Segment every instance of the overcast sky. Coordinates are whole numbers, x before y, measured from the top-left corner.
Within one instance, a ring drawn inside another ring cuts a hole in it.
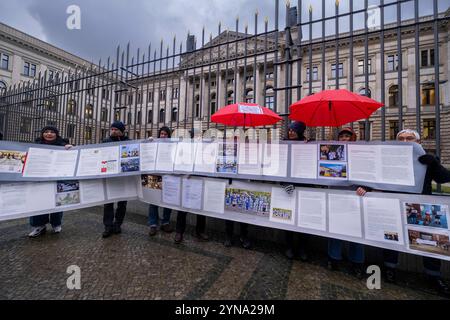
[[[275,10],[275,0],[196,0],[192,1],[182,0],[134,0],[130,1],[118,0],[20,0],[14,1],[0,0],[0,21],[90,61],[98,62],[101,57],[104,61],[108,56],[115,57],[116,47],[120,44],[123,48],[130,40],[133,56],[139,46],[146,52],[150,41],[154,48],[158,47],[161,40],[172,43],[174,34],[177,36],[177,48],[182,40],[184,47],[188,30],[196,36],[200,44],[202,27],[206,26],[206,38],[211,32],[215,37],[218,32],[218,22],[222,20],[223,30],[227,27],[234,31],[236,15],[240,17],[240,32],[244,30],[246,22],[252,34],[254,29],[254,13],[258,9],[260,17],[259,33],[262,31],[265,16],[269,17],[271,30],[273,29]],[[65,26],[69,16],[66,12],[69,5],[78,5],[81,10],[81,30],[70,30]],[[303,0],[302,9],[304,21],[308,19],[308,9],[311,3],[313,7],[313,19],[322,15],[321,0]],[[432,14],[432,0],[419,0],[421,15]],[[403,18],[413,17],[413,1],[402,5]],[[285,0],[280,0],[280,29],[285,28]],[[326,16],[334,15],[334,0],[327,0]],[[450,6],[450,0],[438,0],[440,12]],[[348,12],[349,0],[341,0],[341,11]],[[386,15],[387,20],[396,18],[396,10],[391,10]],[[355,9],[360,9],[364,4],[364,0],[354,0]],[[334,23],[330,21],[326,28],[327,32],[333,32]],[[340,24],[344,32],[348,22],[345,18]],[[320,26],[314,26],[314,33],[321,34]],[[369,4],[379,4],[379,0],[369,0]],[[360,17],[355,17],[356,24],[361,21]],[[297,0],[292,0],[292,6],[297,5]],[[385,0],[386,4],[396,0]]]

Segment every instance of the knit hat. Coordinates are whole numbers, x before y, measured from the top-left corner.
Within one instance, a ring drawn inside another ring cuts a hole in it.
[[[59,131],[56,127],[52,126],[45,126],[41,131],[41,135],[43,135],[45,131],[53,131],[58,137],[59,135]]]
[[[304,133],[306,129],[306,127],[305,123],[295,121],[297,122],[292,122],[289,126],[289,128],[297,133],[299,141],[300,140],[304,140]]]
[[[123,122],[119,121],[115,121],[111,126],[111,128],[115,128],[119,130],[120,130],[123,134],[125,130],[125,126]]]

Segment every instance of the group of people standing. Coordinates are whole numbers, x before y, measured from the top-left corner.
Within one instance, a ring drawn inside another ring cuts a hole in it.
[[[427,154],[418,159],[427,169],[422,194],[427,195],[432,195],[432,181],[439,183],[445,183],[450,182],[450,171],[443,167],[437,157]],[[107,238],[115,234],[120,234],[126,212],[127,201],[117,202],[117,207],[114,212],[114,203],[104,205],[103,223],[105,228],[102,237]],[[33,228],[29,235],[32,239],[46,233],[46,226],[49,222],[53,229],[53,233],[61,233],[63,212],[61,212],[30,217],[30,223]],[[163,214],[162,220],[159,216],[159,206],[149,204],[148,213],[149,236],[154,237],[159,229],[168,234],[174,231],[170,224],[172,209],[162,208]],[[301,261],[308,261],[307,246],[308,236],[297,232],[286,231],[286,257],[292,259],[298,256]],[[430,277],[430,282],[440,293],[450,296],[450,289],[441,276],[441,260],[427,257],[423,257],[424,272]],[[360,280],[364,275],[365,250],[364,245],[350,242],[348,246],[348,258],[352,265],[351,272]],[[339,270],[343,257],[343,247],[347,242],[335,239],[328,239],[328,269],[334,271]],[[63,146],[67,149],[73,148],[71,144],[60,136],[58,129],[52,126],[47,126],[42,129],[40,137],[34,142],[41,144]],[[384,249],[385,280],[394,284],[396,280],[399,252]],[[130,140],[125,134],[125,126],[122,122],[116,121],[111,125],[110,136],[102,142],[109,143]],[[308,142],[305,136],[306,124],[299,122],[294,122],[289,125],[288,140]],[[179,211],[177,215],[174,242],[178,244],[182,243],[186,227],[187,212]],[[201,241],[208,241],[209,237],[206,233],[206,216],[197,215],[196,219],[195,237]],[[397,136],[397,140],[401,141],[421,143],[420,135],[414,130],[407,129],[400,132]],[[239,222],[240,230],[239,239],[242,247],[249,249],[253,246],[248,236],[248,224]],[[353,128],[346,127],[338,132],[338,141],[345,142],[352,142],[358,140]],[[226,239],[224,243],[226,247],[232,246],[234,221],[226,221]],[[171,139],[171,130],[167,127],[161,127],[158,133],[158,139]],[[353,188],[359,196],[365,196],[371,189],[364,186],[354,186]],[[292,184],[281,184],[288,194],[292,194],[297,186]],[[299,236],[298,249],[294,245],[295,236]],[[193,138],[193,130],[190,137]]]

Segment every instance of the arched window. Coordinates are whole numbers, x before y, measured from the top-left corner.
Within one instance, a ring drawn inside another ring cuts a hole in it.
[[[5,94],[6,92],[6,90],[7,86],[5,82],[1,81],[0,82],[0,95]]]
[[[198,94],[195,98],[195,118],[199,118],[200,116],[200,97]]]
[[[227,105],[230,105],[234,103],[234,93],[233,91],[229,91],[227,94]]]
[[[163,109],[160,109],[159,114],[159,122],[161,123],[165,123],[165,109],[161,108]]]
[[[72,115],[76,115],[77,112],[76,111],[77,105],[75,100],[73,99],[69,99],[67,107],[67,114]]]
[[[389,106],[392,107],[398,107],[399,105],[399,90],[398,85],[392,85],[389,89]]]
[[[366,90],[365,88],[361,88],[359,91],[359,94],[371,98],[371,91],[369,88],[367,91],[367,96],[366,94]]]
[[[212,93],[210,99],[210,114],[213,115],[217,110],[217,97],[216,93]]]
[[[269,108],[269,109],[273,110],[275,105],[275,100],[274,91],[273,87],[268,87],[266,88],[265,97],[265,107]]]
[[[254,93],[253,89],[247,89],[246,94],[246,103],[254,103],[255,101],[254,97]]]
[[[151,108],[149,111],[148,109],[147,119],[147,123],[152,123],[153,121],[153,111]]]
[[[88,119],[93,119],[94,108],[92,104],[87,104],[85,108],[85,118]]]
[[[175,106],[172,110],[171,116],[171,120],[173,121],[177,121],[178,117],[178,110]]]

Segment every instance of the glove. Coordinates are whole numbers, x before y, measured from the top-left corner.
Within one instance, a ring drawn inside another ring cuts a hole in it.
[[[420,163],[428,166],[433,165],[437,163],[437,160],[435,156],[428,154],[427,154],[418,158],[418,160]]]
[[[292,195],[295,189],[295,186],[291,184],[283,186],[286,193],[289,193],[287,194]]]

